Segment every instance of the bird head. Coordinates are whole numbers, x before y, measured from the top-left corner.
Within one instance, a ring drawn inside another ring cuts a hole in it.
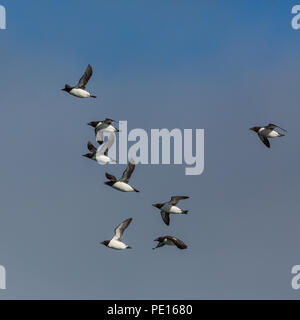
[[[116,182],[111,180],[109,181],[104,182],[104,184],[109,185],[107,186],[111,186]]]
[[[257,133],[261,127],[256,127],[258,126],[250,128],[248,129],[251,130]]]
[[[110,241],[108,240],[106,240],[100,243],[101,244],[102,244],[106,246],[108,246],[108,245]]]
[[[69,92],[70,92],[72,88],[70,85],[66,84],[64,88],[60,90],[64,91]]]
[[[87,158],[92,159],[93,158],[93,154],[92,153],[88,153],[83,155],[81,155]]]
[[[102,123],[99,121],[92,121],[88,123],[88,125],[93,127],[96,128],[99,123]]]
[[[164,205],[160,203],[156,203],[158,204],[153,204],[151,205],[159,209]]]

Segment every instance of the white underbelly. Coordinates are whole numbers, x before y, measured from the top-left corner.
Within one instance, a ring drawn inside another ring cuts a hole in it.
[[[126,246],[123,242],[116,240],[111,240],[108,245],[108,247],[109,247],[116,250],[122,250],[127,248],[127,244]]]
[[[111,125],[108,126],[108,127],[104,129],[106,131],[111,132],[115,132],[118,130],[116,128]]]
[[[96,155],[96,159],[98,163],[105,164],[113,161],[112,160],[110,157],[103,155]]]
[[[176,206],[173,206],[169,204],[165,204],[161,209],[163,211],[174,214],[178,214],[182,212],[182,210]]]
[[[260,128],[259,133],[262,137],[274,138],[280,136],[279,133],[274,130],[266,129],[261,129]]]
[[[78,88],[74,88],[70,91],[70,95],[71,94],[77,97],[82,98],[86,98],[90,97],[90,93],[82,89]]]
[[[131,192],[135,190],[129,185],[123,182],[118,181],[118,182],[115,183],[112,187],[120,191],[125,192]]]
[[[274,131],[271,131],[268,135],[269,138],[274,138],[279,136],[279,135],[276,131],[272,130]]]

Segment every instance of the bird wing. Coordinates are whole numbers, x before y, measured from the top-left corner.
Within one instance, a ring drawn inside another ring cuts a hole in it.
[[[268,129],[273,130],[277,128],[278,128],[286,132],[288,131],[274,124],[270,124],[272,123],[268,124],[269,125],[265,127]]]
[[[104,120],[104,124],[105,123],[108,125],[112,124],[112,123],[116,121],[109,118],[107,118]]]
[[[169,202],[171,205],[176,205],[179,201],[184,199],[188,199],[190,197],[184,196],[173,196]]]
[[[169,213],[165,212],[166,211],[161,211],[161,216],[165,224],[168,225],[170,224],[170,217]]]
[[[97,148],[89,141],[88,140],[87,146],[88,150],[92,152],[92,153],[96,153],[97,152]]]
[[[127,167],[123,173],[122,178],[119,180],[126,183],[128,183],[131,176],[134,170],[135,166],[135,164],[133,160],[130,160],[130,161],[127,166]]]
[[[85,87],[93,73],[91,65],[89,64],[87,67],[85,72],[79,81],[76,87],[76,88],[85,89]]]
[[[108,173],[105,173],[106,178],[112,181],[117,181],[116,177]]]
[[[119,225],[115,228],[114,232],[115,234],[113,238],[115,240],[121,241],[122,239],[123,234],[125,230],[131,222],[132,220],[132,218],[129,218],[124,221]]]
[[[97,130],[96,133],[96,141],[101,145],[103,143],[104,139],[104,131],[102,130]]]
[[[109,150],[114,143],[115,139],[115,135],[112,133],[110,133],[110,134],[107,141],[105,142],[99,151],[97,151],[97,155],[99,154],[103,154],[107,156]]]
[[[265,137],[259,134],[258,135],[260,139],[266,146],[266,147],[270,148],[270,144],[269,140]]]
[[[166,238],[174,243],[177,247],[177,248],[182,249],[186,249],[187,247],[187,245],[181,240],[175,237],[167,236]]]

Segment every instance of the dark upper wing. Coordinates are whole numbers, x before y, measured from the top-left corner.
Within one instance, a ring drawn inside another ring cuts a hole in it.
[[[76,87],[81,89],[85,89],[85,87],[93,73],[91,65],[89,63],[88,67],[87,67],[85,72],[79,81]]]
[[[277,128],[278,128],[286,132],[288,131],[274,124],[270,124],[272,123],[268,124],[269,125],[265,127],[268,129],[273,130]]]
[[[134,171],[135,165],[134,161],[133,160],[129,160],[131,161],[129,162],[127,167],[123,173],[122,178],[119,180],[126,183],[128,183],[133,171]]]
[[[182,249],[186,249],[187,247],[187,246],[184,242],[179,239],[175,237],[167,236],[167,239],[171,240],[177,247],[177,248]]]
[[[159,237],[153,240],[156,241],[163,242],[165,238],[166,237],[163,236]]]
[[[187,196],[174,196],[172,197],[171,198],[171,199],[169,203],[172,205],[175,205],[181,200],[190,198]]]
[[[130,218],[124,221],[119,225],[115,228],[114,233],[115,231],[115,234],[113,238],[113,239],[121,241],[123,234],[123,233],[130,223],[131,223],[132,219],[133,218]]]
[[[265,137],[264,137],[259,134],[258,135],[259,137],[262,142],[269,148],[270,148],[270,144],[269,140]]]
[[[108,173],[105,173],[106,178],[112,181],[117,181],[116,177]]]
[[[170,217],[169,213],[162,211],[161,212],[161,216],[165,224],[168,225],[170,224]]]
[[[96,153],[97,152],[97,148],[89,141],[88,140],[87,146],[88,150],[92,152],[92,153]]]

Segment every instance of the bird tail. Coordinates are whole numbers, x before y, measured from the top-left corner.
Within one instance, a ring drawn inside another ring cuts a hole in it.
[[[127,246],[126,249],[132,249],[132,247],[131,246]]]
[[[97,96],[91,95],[89,96],[92,98],[97,98]]]
[[[189,210],[184,210],[183,209],[182,214],[188,214]]]
[[[134,188],[135,193],[136,192],[140,192],[140,191]]]
[[[285,136],[285,134],[283,134],[279,133],[279,137]]]

